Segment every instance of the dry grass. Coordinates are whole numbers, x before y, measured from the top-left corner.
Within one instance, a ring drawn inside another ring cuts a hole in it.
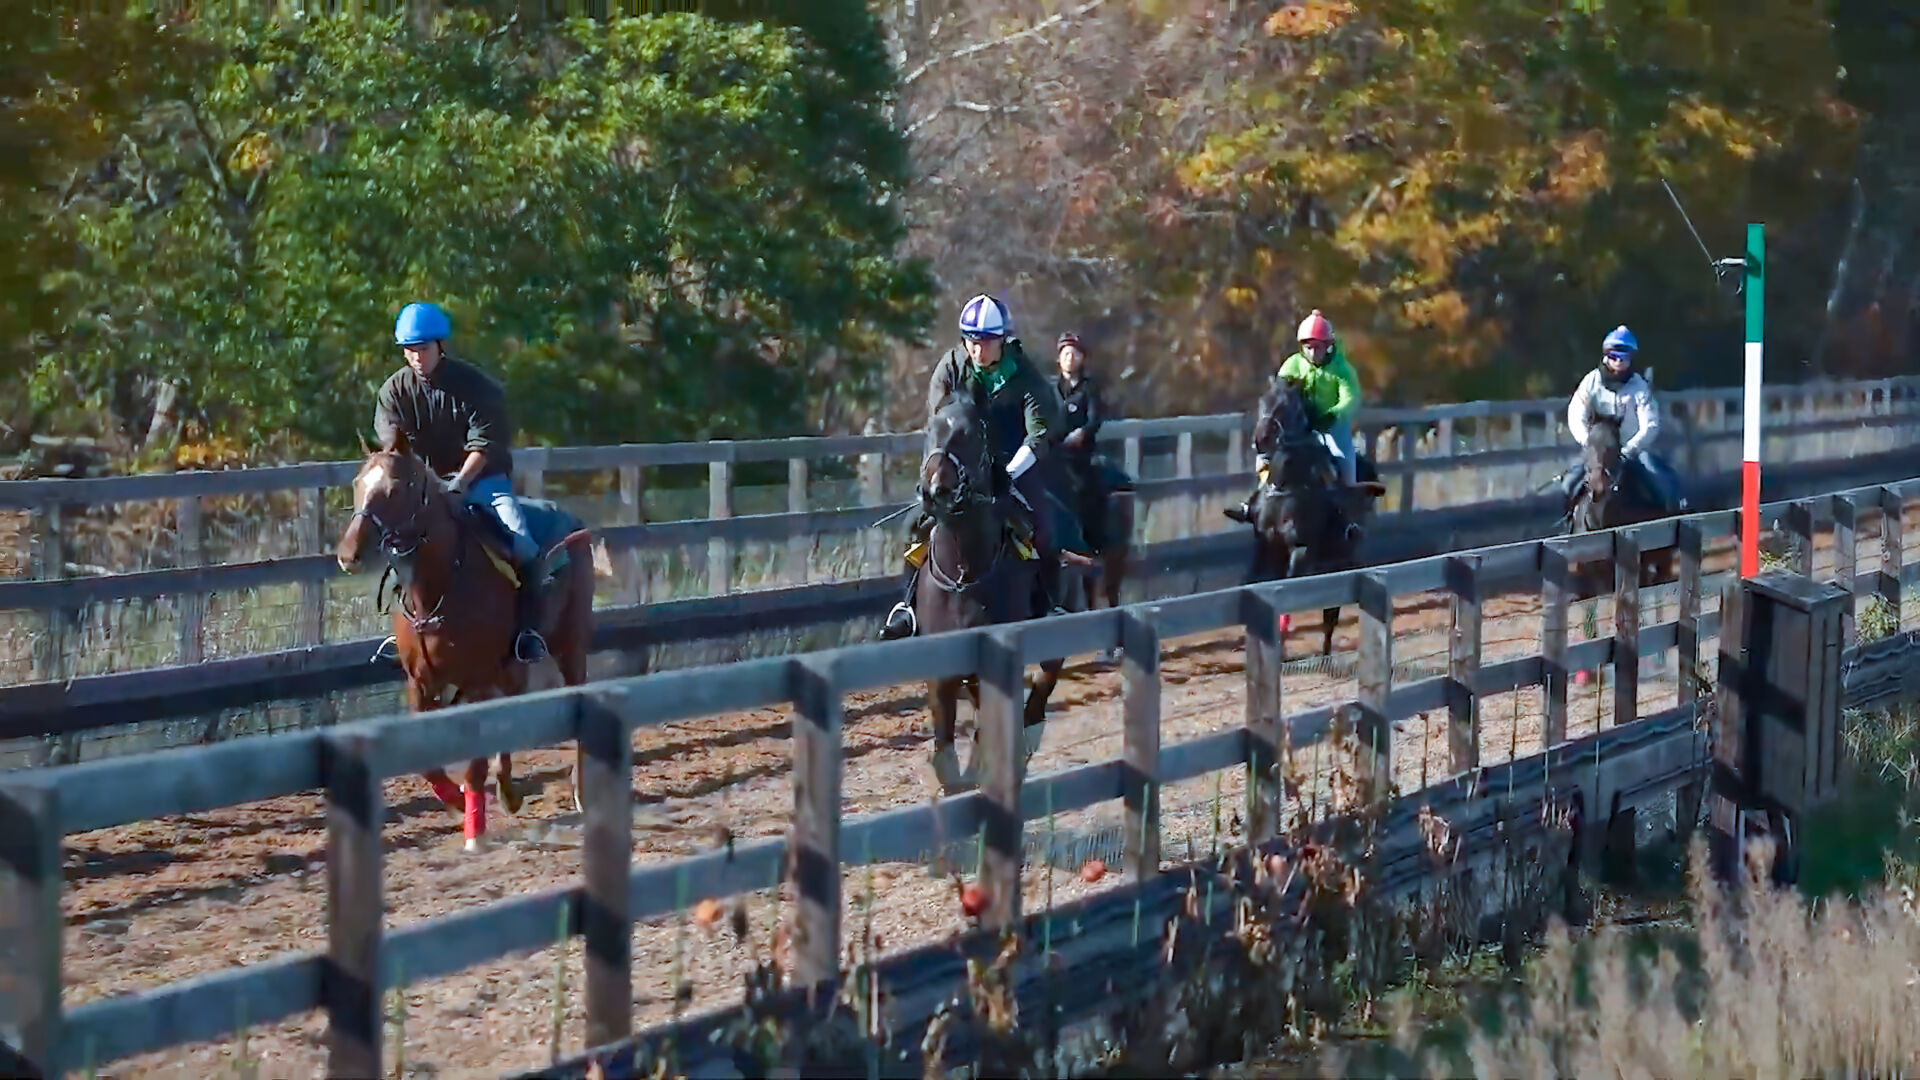
[[[1575,938],[1557,925],[1524,982],[1523,1001],[1503,1011],[1497,1022],[1476,1024],[1460,1056],[1426,1050],[1421,1074],[1457,1076],[1781,1077],[1910,1074],[1920,1064],[1920,905],[1911,886],[1894,888],[1857,903],[1840,900],[1809,904],[1795,892],[1764,887],[1760,858],[1751,859],[1741,891],[1724,892],[1706,875],[1704,843],[1696,840],[1690,855],[1690,896],[1696,920],[1694,931],[1646,956],[1641,942],[1618,932]]]

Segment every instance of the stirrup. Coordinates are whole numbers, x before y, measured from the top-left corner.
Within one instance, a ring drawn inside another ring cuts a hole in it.
[[[514,646],[514,656],[519,662],[527,664],[537,663],[548,655],[547,646],[542,635],[537,630],[529,628],[517,634]]]
[[[906,601],[899,601],[889,611],[881,627],[880,636],[882,640],[896,640],[914,636],[917,632],[917,618],[911,606]],[[895,616],[905,614],[905,632],[891,629],[896,625]]]

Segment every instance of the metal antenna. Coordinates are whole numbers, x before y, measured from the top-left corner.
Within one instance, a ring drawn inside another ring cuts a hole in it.
[[[1744,257],[1715,259],[1695,227],[1674,190],[1663,176],[1661,182],[1703,253],[1715,278],[1716,285],[1722,285],[1727,277],[1737,271],[1742,271],[1742,276],[1734,280],[1734,296],[1740,295],[1744,288],[1744,272],[1746,261]]]

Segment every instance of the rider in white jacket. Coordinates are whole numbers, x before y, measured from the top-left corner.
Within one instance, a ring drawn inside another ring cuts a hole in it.
[[[1584,447],[1595,416],[1619,417],[1623,457],[1641,468],[1650,492],[1665,512],[1677,512],[1685,504],[1678,496],[1678,482],[1664,462],[1650,451],[1660,432],[1660,413],[1647,380],[1631,368],[1638,341],[1623,324],[1606,336],[1602,362],[1584,378],[1568,404],[1567,423],[1571,436]],[[1584,483],[1584,461],[1576,461],[1563,478],[1563,492],[1570,507]]]

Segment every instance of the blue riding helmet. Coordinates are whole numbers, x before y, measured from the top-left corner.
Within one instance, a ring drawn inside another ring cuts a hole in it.
[[[408,305],[401,311],[395,323],[394,336],[395,343],[402,346],[410,346],[448,339],[451,331],[450,319],[443,310],[434,304],[416,302]]]
[[[1635,336],[1624,324],[1617,327],[1607,335],[1603,342],[1603,353],[1618,358],[1630,358],[1638,349],[1638,344]]]

